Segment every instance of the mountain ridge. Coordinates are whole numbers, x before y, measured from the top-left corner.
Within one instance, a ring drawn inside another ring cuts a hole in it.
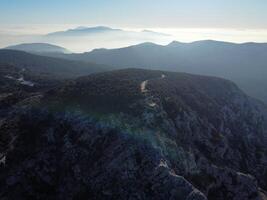
[[[71,29],[64,31],[52,32],[45,35],[49,37],[56,36],[83,36],[92,34],[111,33],[123,33],[128,34],[126,33],[145,34],[149,34],[161,36],[171,36],[171,35],[154,31],[149,30],[135,31],[131,31],[117,28],[113,28],[105,26],[86,27],[82,26],[83,27],[79,27]]]
[[[171,71],[177,71],[203,75],[216,76],[232,80],[247,93],[251,96],[255,97],[267,102],[267,83],[265,78],[267,75],[267,68],[265,63],[267,62],[267,43],[241,43],[243,44],[216,41],[210,40],[204,40],[191,43],[181,43],[173,42],[166,45],[159,45],[151,43],[146,43],[115,49],[100,49],[80,54],[58,55],[71,60],[89,61],[101,64],[107,64],[121,68],[127,68],[132,67],[150,69],[157,69]]]

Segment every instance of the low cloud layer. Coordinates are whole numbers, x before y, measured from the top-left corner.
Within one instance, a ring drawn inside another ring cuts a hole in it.
[[[260,30],[246,30],[224,29],[217,29],[177,28],[154,28],[144,31],[146,29],[124,29],[120,32],[104,32],[100,33],[86,34],[79,36],[66,36],[68,37],[56,36],[48,37],[46,34],[62,30],[67,30],[67,25],[61,25],[51,27],[42,25],[44,26],[16,26],[1,28],[0,33],[0,48],[3,48],[7,46],[23,43],[28,43],[41,42],[55,44],[66,48],[74,52],[82,52],[89,51],[96,48],[116,48],[128,46],[145,42],[152,42],[160,44],[166,44],[174,40],[185,42],[190,42],[198,40],[204,40],[208,39],[240,43],[249,42],[267,42],[267,30],[264,29]]]

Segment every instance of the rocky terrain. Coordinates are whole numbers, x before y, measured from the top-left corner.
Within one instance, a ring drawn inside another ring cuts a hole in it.
[[[95,74],[68,81],[37,93],[33,93],[17,101],[4,101],[7,96],[1,96],[0,107],[0,193],[0,199],[137,199],[226,200],[266,200],[267,181],[267,110],[266,105],[245,95],[235,84],[224,79],[171,72],[133,69],[115,71]]]

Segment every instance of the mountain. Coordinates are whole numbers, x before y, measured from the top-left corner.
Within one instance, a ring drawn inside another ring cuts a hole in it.
[[[150,69],[156,69],[176,71],[205,75],[216,76],[232,80],[247,93],[252,96],[267,102],[267,69],[266,65],[267,61],[267,43],[250,43],[238,44],[208,40],[206,41],[200,41],[189,43],[173,42],[165,46],[148,43],[117,49],[98,49],[87,53],[66,55],[59,55],[68,59],[93,62],[101,64],[107,64],[122,68],[129,67],[134,67]]]
[[[50,57],[35,55],[21,51],[11,50],[0,50],[0,63],[10,64],[22,70],[26,69],[38,74],[55,76],[59,78],[72,78],[93,73],[104,71],[113,69],[104,65],[100,65],[92,63],[88,63],[76,61],[71,61],[58,58],[54,58]]]
[[[96,27],[78,27],[73,29],[65,30],[67,31],[63,31],[53,32],[46,35],[49,36],[61,36],[59,37],[66,36],[81,36],[91,34],[107,33],[110,32],[120,32],[123,30],[119,29],[115,29],[103,26],[98,26]]]
[[[70,51],[62,47],[46,43],[26,43],[22,44],[11,46],[6,47],[5,49],[17,50],[22,51],[33,53],[70,53]]]
[[[134,69],[126,69],[89,75],[75,79],[41,94],[33,95],[14,105],[6,115],[0,117],[0,140],[1,144],[0,155],[0,199],[145,199],[226,200],[258,200],[266,198],[267,181],[267,110],[265,105],[247,96],[233,83],[224,79],[183,73]]]
[[[172,35],[170,35],[162,33],[149,30],[144,30],[139,32],[135,31],[130,31],[121,29],[117,29],[104,26],[98,26],[94,27],[78,27],[73,29],[69,29],[65,31],[63,31],[53,32],[46,35],[46,36],[53,37],[51,36],[62,37],[85,36],[96,35],[105,33],[106,35],[111,34],[117,34],[124,35],[134,34],[135,36],[139,35],[140,36],[166,36],[168,37]]]

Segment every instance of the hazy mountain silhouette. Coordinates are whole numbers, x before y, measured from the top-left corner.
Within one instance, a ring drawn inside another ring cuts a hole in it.
[[[46,35],[49,36],[79,36],[91,34],[103,33],[112,32],[120,32],[123,30],[119,29],[113,29],[108,27],[102,26],[98,26],[96,27],[78,27],[73,29],[65,30],[67,31],[63,31],[53,32]]]
[[[157,69],[186,72],[197,74],[217,76],[229,79],[236,83],[250,95],[258,98],[267,102],[267,43],[250,43],[238,44],[232,43],[207,40],[189,43],[173,42],[165,46],[149,43],[145,43],[118,49],[97,49],[90,52],[81,54],[61,55],[63,57],[68,59],[95,62],[101,64],[107,64],[123,68],[130,67],[134,67],[150,69]]]
[[[116,29],[104,26],[98,26],[94,27],[76,27],[78,28],[71,29],[64,31],[53,32],[46,35],[51,37],[53,36],[60,37],[64,37],[83,36],[88,36],[92,35],[96,36],[96,35],[105,33],[106,34],[130,34],[135,34],[141,36],[143,35],[144,36],[148,35],[153,36],[170,36],[170,35],[153,31],[148,30],[144,30],[140,32],[135,31],[131,31],[120,29]]]
[[[32,53],[70,53],[70,51],[64,48],[59,46],[46,43],[23,43],[25,44],[20,44],[6,47],[5,49],[17,50],[24,51]]]

